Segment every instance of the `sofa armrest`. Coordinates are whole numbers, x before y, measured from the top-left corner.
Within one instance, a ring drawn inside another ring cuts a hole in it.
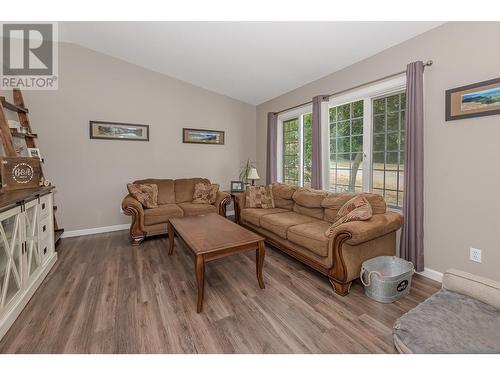
[[[245,191],[240,193],[233,193],[234,200],[235,218],[235,222],[239,224],[241,219],[241,211],[245,208],[246,200],[246,195]]]
[[[216,202],[213,204],[217,207],[219,215],[226,217],[226,206],[230,203],[231,199],[231,195],[229,193],[221,191],[218,191],[217,194],[216,198]]]
[[[126,214],[130,216],[131,216],[137,213],[138,214],[142,216],[144,216],[144,210],[142,204],[130,194],[128,194],[122,201],[122,208],[125,213]]]
[[[132,196],[129,193],[122,201],[122,209],[125,214],[132,217],[132,221],[130,229],[130,234],[133,244],[139,244],[145,236],[146,232],[144,228],[144,210],[142,204]]]
[[[338,226],[334,229],[331,237],[335,238],[337,236],[343,234],[351,237],[345,242],[351,245],[355,245],[369,241],[395,231],[399,229],[403,224],[403,216],[398,213],[389,211],[383,214],[379,214],[373,215],[371,219],[364,221],[354,221],[345,223]]]
[[[492,280],[462,271],[453,269],[449,269],[444,273],[442,283],[442,288],[465,295],[492,306],[500,310],[500,282]]]

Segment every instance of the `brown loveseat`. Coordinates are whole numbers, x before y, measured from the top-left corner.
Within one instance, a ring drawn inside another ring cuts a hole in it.
[[[272,188],[276,208],[245,208],[245,193],[236,195],[236,219],[238,223],[264,236],[268,243],[292,256],[327,276],[337,294],[347,295],[352,281],[359,277],[361,262],[379,255],[396,255],[396,231],[404,224],[401,214],[386,211],[386,205],[383,197],[377,194],[363,194],[371,204],[374,216],[369,220],[344,223],[336,227],[332,236],[328,238],[325,233],[332,223],[339,209],[356,194],[349,193],[333,193],[297,187],[279,183],[273,183]]]
[[[200,215],[210,213],[218,213],[224,217],[226,214],[226,206],[229,202],[231,198],[229,194],[221,191],[217,193],[216,201],[213,205],[205,204],[192,203],[194,191],[194,187],[196,183],[210,183],[209,179],[201,178],[190,178],[188,179],[148,179],[135,181],[134,183],[155,184],[158,186],[158,207],[154,208],[143,208],[142,204],[129,194],[122,200],[122,209],[126,215],[132,216],[132,221],[130,229],[130,237],[133,245],[138,245],[148,236],[163,234],[167,233],[167,223],[169,218],[176,217]]]

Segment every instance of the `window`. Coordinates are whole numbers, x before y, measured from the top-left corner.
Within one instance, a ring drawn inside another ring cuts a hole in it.
[[[329,181],[330,190],[339,192],[346,191],[351,191],[362,192],[362,172],[363,150],[363,100],[358,101],[330,108],[329,112],[330,154]]]
[[[294,185],[311,187],[312,157],[312,115],[309,108],[301,108],[301,111],[290,115],[281,121],[282,145],[282,160],[282,176],[278,179],[285,183]]]
[[[330,100],[329,111],[329,145],[324,145],[329,149],[323,156],[323,160],[329,160],[328,166],[322,173],[328,177],[324,187],[332,191],[341,192],[347,191],[354,192],[371,191],[383,195],[389,207],[397,209],[402,208],[404,189],[405,105],[406,97],[404,90],[404,76],[393,80],[379,83],[339,97],[335,97]]]
[[[382,194],[385,198],[388,205],[394,207],[402,207],[403,199],[404,166],[405,118],[405,107],[406,93],[400,93],[393,95],[384,97],[373,100],[373,131],[372,186],[374,192]]]
[[[383,195],[389,207],[399,210],[403,205],[404,185],[405,107],[406,96],[404,90],[406,78],[402,76],[329,99],[328,117],[322,125],[323,155],[323,175],[324,188],[336,192],[374,192]],[[280,115],[278,123],[278,159],[280,164],[278,168],[278,180],[290,184],[309,187],[311,183],[312,161],[312,106],[305,106]]]

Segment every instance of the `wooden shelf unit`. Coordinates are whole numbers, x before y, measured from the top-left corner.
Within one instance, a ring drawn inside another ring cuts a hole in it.
[[[4,96],[0,96],[0,101],[1,101],[4,108],[20,113],[25,113],[25,114],[29,112],[30,111],[26,108],[19,106],[8,101],[6,99]]]
[[[28,116],[29,111],[25,105],[22,93],[20,89],[13,89],[13,97],[14,103],[7,100],[4,96],[0,96],[0,136],[6,157],[12,157],[21,156],[16,153],[12,138],[25,138],[27,148],[36,148],[35,139],[38,138],[37,134],[33,134]],[[19,132],[9,128],[7,119],[3,110],[9,110],[17,113],[20,125],[27,132]],[[55,242],[57,243],[65,230],[61,228],[58,228],[57,221],[54,213],[54,234]],[[52,211],[56,212],[56,206]],[[43,177],[43,169],[41,173]],[[43,165],[44,160],[41,161]]]
[[[11,134],[13,137],[24,138],[38,138],[37,134],[30,134],[14,131],[11,130]]]

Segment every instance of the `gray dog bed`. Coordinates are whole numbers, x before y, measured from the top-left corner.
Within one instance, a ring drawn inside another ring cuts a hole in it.
[[[500,283],[496,282],[459,271],[451,270],[446,272],[443,278],[443,289],[398,319],[395,324],[393,334],[395,346],[402,353],[500,353]]]

